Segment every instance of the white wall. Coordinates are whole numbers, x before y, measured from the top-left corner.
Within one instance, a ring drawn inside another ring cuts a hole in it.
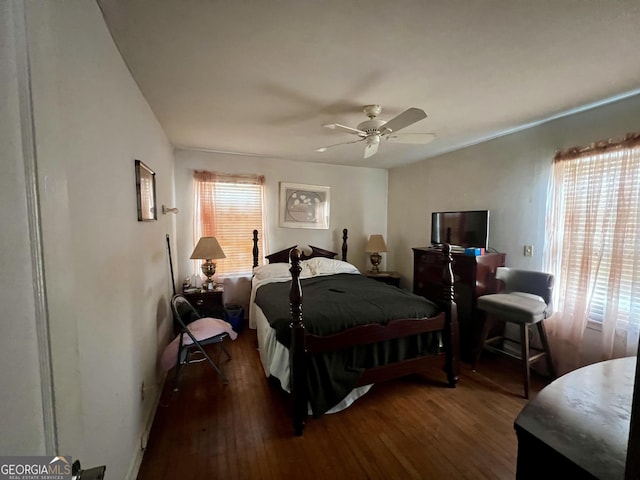
[[[0,455],[45,455],[44,432],[38,345],[36,334],[33,279],[29,240],[30,236],[27,209],[25,169],[21,140],[21,119],[19,105],[18,67],[16,63],[17,49],[14,41],[16,33],[13,23],[15,5],[11,2],[0,2],[0,96],[2,100],[2,113],[0,117],[0,144],[2,148],[2,173],[0,177],[0,253],[0,303],[2,310],[0,317],[1,332],[0,337],[0,404],[2,412],[0,418]]]
[[[541,269],[544,243],[546,197],[552,161],[555,151],[611,137],[619,137],[640,127],[640,95],[622,101],[552,121],[542,125],[418,163],[390,170],[388,219],[390,267],[401,272],[404,286],[411,287],[413,272],[413,259],[411,247],[428,245],[430,237],[430,216],[432,211],[490,209],[490,248],[507,253],[506,265],[520,268]],[[523,257],[523,248],[527,243],[534,246],[534,257]]]
[[[265,175],[265,197],[267,217],[268,254],[297,244],[302,247],[310,244],[340,252],[343,227],[349,230],[349,249],[348,260],[363,271],[369,268],[368,257],[364,251],[369,235],[375,233],[387,234],[387,171],[380,169],[305,163],[272,158],[245,157],[188,150],[175,150],[175,191],[180,192],[177,201],[180,212],[178,216],[178,239],[179,247],[177,254],[179,275],[181,279],[193,273],[193,261],[188,260],[194,245],[193,232],[193,171],[198,169],[231,173],[251,173]],[[327,186],[331,187],[330,228],[326,230],[282,228],[278,226],[279,185],[280,181]],[[231,300],[226,296],[230,294],[225,287],[225,302],[230,301],[246,304],[248,297],[246,291]],[[251,249],[252,232],[247,232],[247,248]]]
[[[157,173],[157,205],[173,203],[173,150],[117,51],[96,3],[83,0],[68,0],[64,2],[26,2],[28,36],[31,65],[39,187],[41,198],[44,257],[53,360],[57,428],[61,453],[80,459],[84,467],[106,464],[109,479],[131,478],[140,458],[140,438],[159,394],[156,360],[159,348],[165,345],[172,325],[168,302],[171,292],[165,235],[175,233],[175,216],[159,214],[158,222],[137,222],[134,159],[142,160]],[[31,348],[22,346],[16,361],[22,365],[22,358]],[[147,385],[146,400],[141,401],[141,383]],[[14,435],[18,425],[1,436]],[[14,235],[24,234],[22,226]]]

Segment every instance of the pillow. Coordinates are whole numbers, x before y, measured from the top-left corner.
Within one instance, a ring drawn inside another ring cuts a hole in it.
[[[317,257],[310,259],[301,261],[300,265],[302,269],[300,277],[305,278],[321,275],[327,275],[343,273],[352,273],[356,274],[360,273],[358,269],[350,263],[338,260],[321,257]],[[279,279],[284,279],[289,280],[291,276],[289,263],[276,263],[272,264],[266,264],[255,268],[253,273],[256,280]]]
[[[237,334],[232,328],[231,324],[222,320],[213,318],[205,317],[194,321],[187,326],[189,330],[198,341],[202,341],[212,337],[227,332],[232,340],[237,339]],[[173,341],[169,343],[163,352],[160,362],[160,366],[164,371],[168,371],[176,364],[178,351],[180,340],[180,334],[178,334]],[[193,343],[191,337],[185,333],[183,337],[183,345],[188,345]]]
[[[289,263],[275,263],[273,264],[266,264],[255,268],[253,274],[254,272],[254,277],[258,280],[274,279],[285,278],[290,279],[291,275],[289,271]]]
[[[356,267],[350,263],[339,260],[320,257],[315,257],[301,262],[304,266],[303,268],[309,269],[314,276],[319,275],[327,275],[343,273],[351,273],[356,274],[360,273]]]
[[[226,332],[230,335],[231,339],[234,340],[237,338],[237,334],[233,329],[230,323],[220,319],[207,317],[205,317],[194,321],[187,325],[188,329],[196,339],[196,340],[201,341]],[[188,345],[193,343],[191,337],[185,334],[183,338],[183,344]]]
[[[278,280],[282,279],[287,280],[291,279],[290,267],[290,263],[275,263],[273,264],[268,264],[254,268],[254,278],[257,280]],[[302,269],[300,276],[300,278],[306,278],[317,275],[304,261],[300,261],[300,265]]]

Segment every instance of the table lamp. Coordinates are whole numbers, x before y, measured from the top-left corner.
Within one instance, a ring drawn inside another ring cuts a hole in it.
[[[207,290],[213,290],[215,285],[212,278],[216,271],[216,264],[211,261],[214,259],[226,258],[224,253],[215,237],[201,237],[193,251],[189,259],[201,259],[205,260],[201,267],[203,274],[207,277],[206,284],[203,284],[203,288]]]
[[[387,248],[383,236],[380,234],[374,234],[370,236],[365,252],[370,253],[370,260],[372,264],[372,272],[379,273],[379,265],[381,261],[381,257],[380,252],[387,252]]]

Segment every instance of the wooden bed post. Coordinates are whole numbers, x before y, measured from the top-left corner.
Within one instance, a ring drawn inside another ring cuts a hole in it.
[[[346,229],[343,229],[343,234],[342,241],[343,239],[342,246],[342,261],[347,261],[347,249],[348,229],[344,228]]]
[[[290,360],[290,374],[292,401],[293,424],[295,433],[298,437],[302,435],[307,414],[308,395],[306,377],[306,363],[305,330],[302,311],[302,290],[299,277],[302,269],[300,265],[301,251],[294,247],[290,252],[290,270],[292,277],[290,296],[290,309],[292,321],[290,325],[291,331]]]
[[[256,268],[258,265],[258,258],[259,253],[258,244],[258,230],[254,228],[253,233],[253,251],[252,249],[253,257],[253,268]]]
[[[451,248],[449,244],[443,244],[443,279],[442,283],[443,287],[443,305],[445,309],[446,319],[446,325],[443,332],[445,345],[451,346],[446,350],[445,357],[445,369],[450,388],[455,386],[459,378],[459,330],[457,310],[457,306],[454,295],[454,277],[452,267],[453,259],[451,253]]]

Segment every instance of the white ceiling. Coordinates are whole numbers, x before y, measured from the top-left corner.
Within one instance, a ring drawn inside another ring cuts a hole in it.
[[[131,72],[174,146],[315,162],[388,168],[417,161],[580,109],[640,91],[640,0],[370,0],[366,1],[344,0],[98,0],[107,24]],[[358,139],[352,135],[321,127],[327,122],[355,126],[366,118],[362,110],[366,104],[380,104],[383,108],[380,118],[387,120],[412,106],[425,110],[429,116],[402,132],[432,132],[438,136],[428,145],[382,143],[377,155],[363,160],[364,142],[316,152],[317,147]]]

